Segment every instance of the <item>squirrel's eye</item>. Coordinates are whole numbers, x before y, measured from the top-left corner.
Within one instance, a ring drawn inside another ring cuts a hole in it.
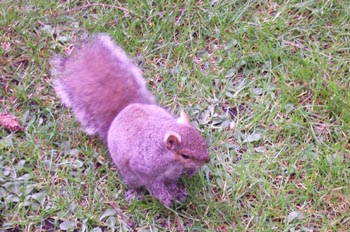
[[[183,159],[187,159],[191,158],[187,155],[182,153],[180,154]]]

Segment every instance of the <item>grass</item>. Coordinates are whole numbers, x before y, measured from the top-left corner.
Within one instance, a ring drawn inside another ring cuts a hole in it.
[[[8,112],[17,117],[25,128],[25,133],[10,133],[0,128],[0,230],[15,231],[105,231],[132,230],[126,222],[133,222],[133,228],[140,231],[350,231],[350,94],[349,90],[350,40],[350,8],[346,1],[239,1],[138,1],[130,0],[117,3],[110,1],[49,1],[45,0],[15,1],[0,1],[0,64],[0,89],[1,112]],[[210,144],[211,161],[194,178],[182,180],[190,193],[185,203],[168,210],[150,196],[129,206],[124,197],[126,188],[109,159],[107,150],[97,138],[87,136],[72,117],[70,111],[62,107],[53,91],[48,62],[54,54],[68,51],[76,39],[86,32],[108,32],[136,61],[143,70],[152,91],[164,106],[176,114],[184,107]],[[113,210],[114,204],[123,212],[124,219]]]

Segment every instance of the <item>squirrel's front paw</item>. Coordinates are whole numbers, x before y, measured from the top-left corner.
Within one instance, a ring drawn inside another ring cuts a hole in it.
[[[173,204],[174,200],[174,196],[173,195],[166,185],[162,182],[153,182],[151,186],[149,186],[149,190],[151,194],[157,198],[162,204],[168,207],[169,207]]]
[[[159,198],[159,200],[163,205],[167,207],[171,207],[173,203],[173,199],[171,198]]]
[[[130,189],[125,193],[125,197],[129,204],[130,206],[132,202],[134,200],[143,200],[144,196],[144,190],[142,189]]]
[[[176,200],[182,203],[185,201],[188,195],[187,191],[185,189],[179,188],[178,189],[175,196]]]
[[[171,192],[174,197],[176,201],[178,201],[182,203],[186,200],[187,196],[188,195],[186,190],[183,188],[179,186],[175,183],[171,183],[173,184],[169,184],[168,187],[169,191]]]

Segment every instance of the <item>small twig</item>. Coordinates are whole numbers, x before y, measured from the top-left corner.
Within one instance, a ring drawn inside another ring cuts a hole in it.
[[[302,44],[298,42],[296,43],[297,42],[288,41],[283,42],[287,45],[293,46],[298,48],[300,49],[307,50],[311,50]]]
[[[182,232],[184,231],[184,229],[180,222],[178,218],[176,218],[177,227],[177,231]]]
[[[100,188],[98,188],[99,191],[103,197],[106,203],[110,205],[116,212],[120,219],[130,227],[132,231],[137,231],[136,227],[135,229],[135,224],[134,222],[129,220],[123,213],[121,209],[120,209],[116,203],[110,201],[108,198]]]
[[[57,16],[63,14],[69,14],[69,13],[78,11],[84,9],[94,7],[101,6],[99,7],[111,8],[115,8],[120,10],[127,14],[131,14],[135,15],[139,17],[141,17],[141,16],[133,12],[132,12],[125,8],[121,6],[120,2],[119,5],[119,6],[109,4],[99,3],[90,3],[79,7],[73,8],[62,13],[55,15]]]
[[[305,94],[307,96],[303,99],[301,99],[301,103],[299,104],[303,105],[311,99],[312,99],[312,95],[308,95],[308,92],[303,91],[300,95],[297,96],[300,97],[304,97]]]

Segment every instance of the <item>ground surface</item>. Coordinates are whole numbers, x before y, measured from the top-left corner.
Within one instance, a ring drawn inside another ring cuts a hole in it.
[[[24,133],[12,133],[0,128],[0,230],[17,231],[112,231],[129,230],[148,231],[350,231],[350,94],[349,90],[350,44],[350,7],[346,1],[214,1],[142,1],[130,0],[117,3],[97,1],[4,1],[0,1],[0,111],[16,117],[25,129]],[[129,206],[124,197],[126,189],[108,158],[108,153],[102,143],[95,137],[88,137],[80,128],[69,111],[60,104],[53,90],[48,61],[55,53],[63,54],[71,49],[74,41],[86,32],[107,32],[133,56],[144,72],[150,88],[162,104],[175,114],[183,107],[210,144],[211,161],[193,178],[182,181],[189,191],[189,197],[185,203],[168,210],[150,196]]]

